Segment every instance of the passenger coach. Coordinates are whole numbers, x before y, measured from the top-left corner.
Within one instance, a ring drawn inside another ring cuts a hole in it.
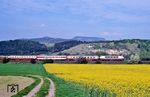
[[[65,61],[66,60],[71,61],[82,60],[83,59],[89,61],[94,61],[109,62],[116,61],[120,62],[124,60],[124,57],[122,56],[99,56],[101,57],[97,56],[56,56],[58,55],[54,56],[43,55],[39,55],[35,56],[37,55],[33,56],[30,55],[26,56],[28,55],[21,56],[23,55],[13,55],[9,56],[0,56],[0,60],[5,59],[3,58],[7,58],[11,60],[34,60],[32,59],[37,60],[45,60],[50,59],[58,61],[56,60],[60,61],[59,60]]]

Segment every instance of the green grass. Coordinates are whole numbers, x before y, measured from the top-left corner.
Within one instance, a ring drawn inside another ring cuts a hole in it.
[[[48,74],[45,70],[46,69],[42,66],[44,65],[36,64],[0,64],[0,74],[1,76],[10,75],[22,75],[20,76],[36,75],[47,76],[53,80],[55,84],[57,92],[56,90],[56,97],[91,97],[93,96],[89,96],[89,92],[91,91],[90,89],[80,84],[75,83],[63,80],[64,79],[59,78],[52,74]],[[26,89],[21,91],[22,93],[20,94],[24,93],[26,93],[32,88],[30,87],[34,88],[32,87],[36,84],[32,85]],[[42,87],[46,88],[44,87],[48,88],[45,85]],[[46,95],[41,93],[40,93],[40,95]],[[17,97],[21,97],[19,96],[14,96]],[[44,83],[44,84],[48,84],[46,83],[48,82]],[[94,95],[93,97],[95,97]],[[102,97],[101,95],[100,97]],[[105,97],[104,95],[103,97]]]
[[[47,74],[47,73],[44,68],[43,65],[39,64],[0,64],[0,75],[3,76],[11,75],[14,76],[24,76],[35,75],[46,76]],[[29,76],[35,80],[35,82],[34,82],[29,86],[28,86],[24,89],[17,93],[17,95],[12,96],[14,97],[22,97],[23,95],[27,95],[34,87],[40,83],[40,79],[35,77],[33,77]]]
[[[11,96],[12,97],[22,97],[28,94],[33,88],[39,84],[41,80],[40,79],[36,77],[28,76],[29,77],[34,79],[35,81],[29,86],[28,86],[19,92],[15,95]]]
[[[50,81],[48,79],[44,78],[44,82],[41,88],[40,87],[40,91],[36,94],[36,97],[46,97],[44,96],[48,95],[49,90],[50,86],[49,88],[50,84]]]
[[[42,64],[0,64],[0,75],[37,75],[46,76],[47,73],[46,73],[45,69],[44,69]]]
[[[49,73],[49,78],[50,78],[54,81],[56,88],[57,92],[56,90],[56,97],[116,97],[116,94],[114,93],[110,93],[109,91],[105,90],[101,90],[95,86],[91,87],[92,86],[84,85],[79,83],[68,81],[66,81],[60,78],[55,76],[56,75],[50,74]]]
[[[86,97],[85,94],[85,87],[81,85],[78,85],[72,82],[66,81],[60,78],[59,78],[52,74],[49,74],[49,78],[50,78],[54,81],[56,88],[57,92],[56,90],[56,97]]]

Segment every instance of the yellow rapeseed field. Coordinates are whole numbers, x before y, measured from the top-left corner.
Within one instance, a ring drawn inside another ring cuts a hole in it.
[[[46,64],[44,65],[47,71],[54,74],[58,77],[62,78],[69,81],[74,81],[80,83],[87,84],[91,86],[97,86],[102,90],[107,90],[111,93],[116,93],[117,95],[117,97],[150,97],[150,65],[116,65],[110,64],[112,65],[106,64],[100,65],[90,64],[86,65],[68,64]]]

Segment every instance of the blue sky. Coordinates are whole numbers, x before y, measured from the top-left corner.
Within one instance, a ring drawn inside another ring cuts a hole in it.
[[[51,37],[70,38],[77,36],[92,36],[101,37],[112,40],[113,39],[139,38],[142,39],[150,39],[150,0],[0,0],[0,40],[16,39],[21,38],[30,38],[47,36]]]

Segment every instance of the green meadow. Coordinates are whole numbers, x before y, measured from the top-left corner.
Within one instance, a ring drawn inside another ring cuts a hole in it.
[[[43,76],[51,78],[54,82],[56,87],[56,97],[85,97],[84,90],[85,92],[85,87],[81,85],[78,85],[75,83],[63,80],[64,79],[59,78],[52,74],[47,73],[43,65],[41,64],[0,64],[0,76],[4,76],[11,75],[15,76],[19,75],[21,76],[38,75]],[[27,87],[27,89],[20,92],[19,95],[24,95],[23,91],[25,91],[25,94],[31,90],[31,87],[34,88],[32,87],[34,86],[31,86]],[[48,83],[45,83],[42,87],[41,90],[42,90],[46,91],[42,88],[45,87],[47,86],[43,86]],[[45,92],[44,94],[40,92],[39,92],[37,96],[41,95],[41,94],[45,95]],[[13,96],[16,97],[23,97],[21,96]]]
[[[46,76],[47,73],[46,73],[45,69],[44,69],[42,64],[0,64],[0,75],[37,75]]]

